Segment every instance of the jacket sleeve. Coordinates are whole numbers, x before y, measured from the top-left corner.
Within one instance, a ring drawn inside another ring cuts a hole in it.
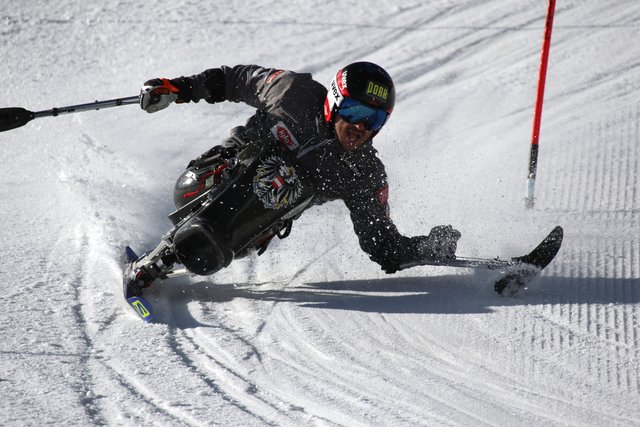
[[[363,251],[369,254],[371,260],[381,265],[382,269],[388,272],[395,272],[401,263],[416,258],[416,245],[415,238],[406,237],[401,234],[389,217],[389,206],[383,195],[389,190],[384,187],[374,194],[359,196],[345,199],[345,203],[350,212],[355,232],[358,237],[360,245]]]
[[[279,86],[276,81],[288,74],[294,74],[290,71],[278,70],[255,65],[238,65],[233,67],[224,66],[206,70],[199,74],[188,77],[182,77],[171,79],[171,83],[180,90],[179,100],[183,102],[197,102],[203,99],[207,102],[214,103],[223,101],[242,102],[259,109],[266,109],[270,106],[269,101],[273,99],[278,99]]]

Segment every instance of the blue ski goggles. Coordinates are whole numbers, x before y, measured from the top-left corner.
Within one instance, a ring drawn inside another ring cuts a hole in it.
[[[387,120],[389,116],[389,113],[383,110],[375,108],[353,98],[345,97],[336,111],[343,119],[352,124],[363,123],[366,129],[373,132],[380,130]]]

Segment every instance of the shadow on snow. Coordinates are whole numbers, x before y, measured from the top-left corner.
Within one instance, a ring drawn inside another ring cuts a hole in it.
[[[188,304],[194,301],[205,303],[223,303],[238,299],[295,304],[301,307],[380,313],[413,314],[456,314],[489,313],[500,307],[555,304],[630,304],[640,302],[640,290],[637,279],[541,277],[533,282],[529,288],[510,298],[500,296],[493,289],[496,273],[483,272],[473,275],[454,275],[415,277],[399,277],[376,279],[308,283],[287,286],[273,283],[241,284],[217,284],[210,281],[194,282],[175,280],[156,285],[156,289],[149,293],[150,299],[169,307],[173,313],[178,314],[176,319],[167,318],[158,310],[156,321],[162,323],[178,321],[178,327],[206,326],[198,323],[189,313]]]

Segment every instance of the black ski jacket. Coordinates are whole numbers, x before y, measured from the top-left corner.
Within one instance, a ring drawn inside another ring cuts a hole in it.
[[[418,237],[410,238],[401,235],[389,217],[387,176],[383,164],[378,158],[370,140],[352,152],[345,151],[336,139],[332,124],[325,124],[323,109],[327,89],[308,74],[251,65],[240,65],[209,69],[197,75],[172,79],[172,83],[180,90],[178,102],[197,102],[202,99],[210,103],[225,101],[245,103],[257,109],[244,126],[233,130],[240,139],[250,142],[278,141],[286,146],[305,170],[306,179],[310,179],[316,190],[314,205],[337,199],[343,200],[349,211],[361,248],[386,270],[395,271],[399,263],[416,259],[416,246]]]

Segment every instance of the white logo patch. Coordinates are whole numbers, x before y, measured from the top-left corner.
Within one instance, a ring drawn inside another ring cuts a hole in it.
[[[281,121],[274,125],[271,129],[272,134],[283,144],[290,150],[295,150],[301,146],[296,139],[293,134],[284,123]]]

